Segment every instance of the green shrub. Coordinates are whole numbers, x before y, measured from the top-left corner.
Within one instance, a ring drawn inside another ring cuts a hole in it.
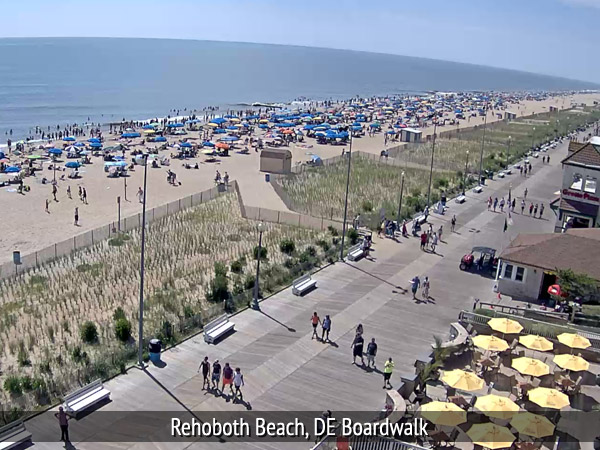
[[[30,366],[31,364],[27,350],[24,348],[20,348],[17,357],[18,364],[22,367],[26,366]]]
[[[124,311],[121,307],[117,307],[114,312],[113,315],[113,319],[114,321],[118,321],[120,319],[126,319],[126,315]]]
[[[33,390],[33,382],[32,378],[28,375],[23,375],[20,380],[22,389],[26,392]]]
[[[334,236],[338,236],[339,234],[338,230],[334,227],[330,225],[327,228],[331,235]]]
[[[98,333],[96,325],[91,321],[87,321],[82,324],[80,331],[80,334],[82,341],[89,344],[96,343],[98,340]]]
[[[131,325],[130,321],[122,317],[117,320],[115,324],[115,334],[118,340],[122,342],[126,342],[130,339],[131,335]]]
[[[185,319],[186,318],[190,318],[195,316],[196,315],[193,308],[189,305],[185,305],[183,310]]]
[[[215,262],[214,267],[215,277],[222,276],[226,277],[227,275],[227,269],[226,265],[222,262]]]
[[[317,250],[312,246],[308,246],[305,250],[306,253],[311,257],[315,257],[317,254]]]
[[[109,239],[108,243],[110,246],[114,246],[118,247],[124,245],[126,241],[130,240],[130,236],[126,234],[122,233],[117,236],[110,239]]]
[[[238,274],[240,274],[243,272],[243,268],[244,266],[241,260],[239,259],[233,262],[232,261],[230,268],[231,272]]]
[[[355,245],[358,241],[359,237],[358,231],[353,228],[351,228],[348,232],[348,238],[350,242],[351,245]]]
[[[22,390],[21,381],[18,376],[10,375],[5,380],[3,385],[5,390],[12,395],[22,395]]]
[[[247,274],[244,280],[244,289],[247,290],[253,289],[255,285],[255,276],[251,274]]]
[[[263,260],[267,259],[267,254],[268,252],[266,247],[262,246],[260,249],[260,259]],[[253,250],[253,258],[256,260],[258,260],[259,251],[259,247],[257,246],[255,246]]]
[[[293,240],[289,239],[285,239],[280,242],[280,243],[279,247],[281,252],[285,254],[290,255],[294,253],[295,249],[295,244]]]
[[[162,322],[161,329],[157,336],[159,340],[166,344],[171,343],[175,340],[175,336],[173,326],[171,322],[167,320]]]
[[[144,351],[142,355],[142,360],[147,363],[150,359],[149,354],[147,351]]]
[[[363,211],[366,212],[370,212],[373,210],[373,206],[372,202],[368,200],[364,200],[361,206]]]
[[[82,350],[80,346],[75,346],[72,350],[71,355],[72,359],[77,363],[83,363],[87,365],[89,362],[89,358],[87,352],[83,351]]]
[[[208,301],[217,303],[227,299],[230,295],[229,290],[229,283],[228,279],[226,275],[227,271],[226,266],[220,262],[216,262],[214,265],[215,272],[215,276],[211,282],[206,297]]]
[[[329,250],[330,248],[330,244],[325,240],[321,239],[316,242],[317,245],[322,248],[325,252]]]

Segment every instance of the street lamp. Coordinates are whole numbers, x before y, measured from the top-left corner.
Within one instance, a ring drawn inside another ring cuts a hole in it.
[[[144,368],[143,355],[143,325],[144,303],[144,277],[145,269],[144,265],[145,259],[145,255],[146,207],[147,185],[147,170],[148,154],[145,154],[143,158],[144,167],[143,196],[142,226],[141,237],[140,277],[140,286],[139,309],[139,332],[138,363],[141,368]]]
[[[466,179],[468,168],[469,155],[469,151],[467,149],[466,154],[465,170],[463,176],[463,188],[462,195],[465,195],[466,185]]]
[[[559,127],[560,122],[558,118],[556,121],[555,135],[555,139],[558,135]]]
[[[340,260],[343,261],[344,259],[344,244],[346,231],[347,213],[348,205],[349,187],[351,168],[352,143],[353,139],[352,138],[352,134],[350,134],[350,142],[348,156],[347,182],[346,184],[345,203],[344,210],[343,227],[341,244],[340,255]]]
[[[479,180],[478,185],[481,186],[482,182],[482,176],[483,160],[483,156],[485,140],[485,134],[487,122],[487,104],[484,109],[485,113],[484,122],[483,134],[482,139],[480,155],[479,174]]]
[[[511,142],[512,137],[510,136],[508,136],[507,149],[506,164],[506,168],[508,171],[509,163],[509,158]]]
[[[259,240],[257,256],[257,266],[255,283],[254,290],[253,300],[251,305],[252,309],[256,310],[260,310],[259,301],[258,302],[259,296],[259,284],[260,264],[262,253],[262,237],[264,229],[264,223],[260,222],[257,227],[259,234]]]
[[[401,174],[401,187],[399,203],[397,218],[397,224],[400,228],[401,212],[403,196],[403,193],[405,177],[405,173],[404,170]]]
[[[118,214],[118,230],[120,233],[121,229],[120,227],[121,215],[121,197],[119,196],[117,196]]]
[[[531,146],[531,151],[535,150],[534,149],[534,140],[535,132],[536,128],[534,126],[532,129]]]
[[[432,182],[432,178],[434,161],[435,145],[436,141],[437,119],[437,117],[434,122],[433,142],[432,145],[432,152],[430,168],[430,173],[428,189],[427,200],[427,207],[429,210],[430,204],[430,198]]]

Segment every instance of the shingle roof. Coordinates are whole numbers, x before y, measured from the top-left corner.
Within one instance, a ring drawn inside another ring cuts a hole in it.
[[[570,154],[577,151],[585,145],[587,144],[575,141],[569,141],[568,152]]]
[[[598,262],[598,254],[600,254],[600,229],[594,228],[593,229],[575,230],[562,234],[555,233],[541,234],[521,234],[499,255],[502,260],[545,270],[566,269],[571,269],[576,272],[586,274],[600,281],[600,266]]]
[[[570,164],[600,167],[600,147],[594,145],[590,143],[586,143],[576,150],[562,161],[563,164]]]
[[[598,214],[598,205],[595,205],[578,201],[576,200],[561,197],[559,207],[561,210],[568,211],[581,214],[590,217],[596,218]]]

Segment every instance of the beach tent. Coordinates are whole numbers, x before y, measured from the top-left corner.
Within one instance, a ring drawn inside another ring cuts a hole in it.
[[[322,159],[317,155],[311,155],[311,164],[315,166],[321,166],[322,164]]]
[[[21,171],[22,170],[18,167],[14,166],[10,166],[5,168],[4,173],[17,173]]]
[[[85,144],[82,142],[76,142],[76,143],[72,145],[75,147],[85,147]]]
[[[82,165],[77,161],[70,161],[65,164],[65,167],[70,168],[78,168]]]
[[[129,164],[125,161],[110,161],[104,163],[104,167],[127,167],[128,165]]]

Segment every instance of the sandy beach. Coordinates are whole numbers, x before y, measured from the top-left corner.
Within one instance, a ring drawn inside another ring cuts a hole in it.
[[[79,169],[82,177],[76,180],[67,179],[58,182],[57,201],[52,200],[52,185],[41,182],[43,176],[52,179],[52,172],[44,163],[44,170],[35,177],[28,177],[25,181],[32,189],[24,195],[17,194],[15,185],[0,189],[0,201],[3,206],[3,212],[0,224],[0,263],[12,259],[12,251],[19,249],[23,255],[94,228],[117,220],[117,196],[121,197],[121,216],[126,217],[142,210],[136,194],[139,187],[143,185],[143,167],[138,166],[125,178],[108,178],[104,170],[102,158],[92,157],[92,164],[88,164]],[[203,156],[187,160],[171,159],[170,167],[148,168],[147,203],[148,209],[213,187],[216,170],[238,181],[244,202],[250,205],[274,209],[285,210],[285,206],[259,170],[259,153],[252,149],[248,155],[230,152],[230,156],[219,158],[218,162],[208,163]],[[524,101],[509,108],[519,117],[549,111],[550,105],[569,110],[572,101],[589,105],[600,100],[600,94],[589,93],[537,101]],[[292,143],[289,148],[293,152],[293,165],[310,160],[313,154],[325,158],[340,155],[343,146],[318,145],[314,139],[306,139],[313,148],[303,148]],[[353,149],[378,154],[385,146],[383,132],[372,137],[366,136],[353,140]],[[461,121],[460,129],[483,124],[483,117],[474,117]],[[175,187],[167,182],[166,169],[174,170],[181,185]],[[83,205],[77,194],[79,186],[86,187],[88,203]],[[113,145],[120,136],[104,134],[105,146]],[[198,143],[198,132],[190,132],[184,137]],[[79,207],[79,226],[74,225],[74,208]],[[184,162],[193,165],[198,161],[199,169],[187,169],[183,167]],[[491,123],[499,119],[489,111],[487,123]],[[433,132],[432,127],[423,127],[423,137]],[[442,131],[456,128],[448,125],[437,129]],[[168,143],[176,142],[180,136],[171,136]],[[45,212],[45,201],[50,199],[49,212]],[[160,153],[167,156],[174,151],[170,148]],[[70,186],[73,198],[69,200],[66,190]],[[264,130],[257,130],[254,136],[262,136]],[[125,198],[124,180],[127,184],[127,202]],[[56,147],[62,147],[62,141],[54,141]],[[63,164],[68,160],[62,155]],[[398,143],[387,143],[390,147]],[[157,144],[146,144],[151,148]]]

